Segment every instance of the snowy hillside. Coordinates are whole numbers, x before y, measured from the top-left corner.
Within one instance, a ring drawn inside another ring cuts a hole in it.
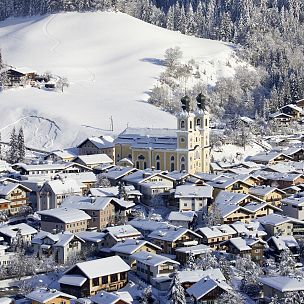
[[[134,127],[160,127],[175,128],[174,117],[144,102],[148,97],[147,93],[153,86],[164,67],[160,63],[166,49],[175,46],[180,46],[186,59],[193,58],[206,66],[206,81],[214,82],[218,76],[233,76],[235,62],[233,49],[225,43],[186,36],[176,32],[172,32],[143,22],[124,14],[98,12],[96,13],[69,13],[31,18],[11,19],[0,23],[0,43],[5,61],[19,69],[41,72],[50,71],[57,75],[68,77],[71,86],[63,92],[50,92],[33,88],[21,88],[8,90],[0,94],[1,109],[0,118],[0,129],[3,139],[7,139],[12,127],[23,125],[25,129],[25,139],[29,146],[49,149],[76,144],[87,135],[94,135],[106,132],[110,127],[110,119],[112,115],[115,133],[121,132],[127,125]]]

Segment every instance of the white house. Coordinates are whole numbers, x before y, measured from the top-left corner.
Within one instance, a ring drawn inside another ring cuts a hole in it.
[[[39,257],[54,255],[56,262],[63,264],[74,257],[81,252],[82,246],[84,244],[84,240],[75,235],[70,233],[66,233],[52,234],[45,231],[41,231],[33,238],[32,242],[34,253]]]
[[[284,215],[289,216],[302,221],[304,220],[304,196],[299,197],[297,196],[291,196],[282,200],[282,208]]]
[[[150,284],[154,286],[159,286],[162,290],[166,290],[168,286],[162,284],[158,284],[158,281],[162,281],[164,277],[169,277],[178,267],[179,263],[167,257],[149,252],[141,252],[133,253],[132,258],[136,260],[136,274],[141,278]]]
[[[302,278],[297,278],[281,276],[276,276],[272,277],[263,277],[259,279],[260,283],[264,284],[263,285],[263,289],[264,299],[270,301],[273,297],[277,296],[280,299],[284,298],[288,292],[291,292],[304,291],[304,279]]]
[[[190,228],[191,225],[193,225],[196,219],[196,213],[193,211],[171,211],[168,217],[168,220],[171,224],[179,227],[180,226],[187,228]]]
[[[37,210],[46,210],[59,207],[65,198],[72,195],[82,195],[82,190],[86,186],[73,179],[58,179],[45,182],[40,191],[39,198],[37,202]]]
[[[1,226],[0,229],[0,236],[2,236],[5,242],[9,244],[13,244],[17,239],[19,236],[24,244],[30,244],[32,239],[34,236],[38,231],[34,228],[24,223],[20,223],[20,224],[13,225],[9,225]]]
[[[6,252],[7,246],[0,245],[0,266],[1,268],[5,268],[9,266],[13,261],[15,254],[16,253],[10,252]]]
[[[179,211],[193,211],[197,212],[198,216],[198,222],[202,222],[202,216],[205,212],[206,215],[208,210],[208,204],[209,206],[213,197],[213,187],[206,185],[202,186],[190,185],[182,185],[176,187],[175,195],[175,199],[179,207]]]
[[[41,217],[41,229],[45,231],[53,233],[53,232],[57,232],[68,231],[71,233],[75,233],[87,230],[88,226],[88,221],[92,218],[88,214],[81,210],[76,209],[72,208],[57,208],[53,209],[39,211],[38,213]]]

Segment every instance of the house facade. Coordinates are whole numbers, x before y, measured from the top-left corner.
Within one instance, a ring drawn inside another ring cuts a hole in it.
[[[63,276],[59,280],[61,290],[77,297],[78,298],[91,296],[102,290],[109,291],[115,291],[125,286],[128,281],[128,271],[130,270],[130,266],[123,261],[120,257],[116,256],[106,258],[93,260],[79,263],[67,270]]]

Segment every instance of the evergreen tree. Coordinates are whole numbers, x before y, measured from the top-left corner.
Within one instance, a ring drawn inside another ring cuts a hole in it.
[[[174,277],[172,281],[168,297],[169,303],[176,304],[186,304],[186,301],[184,289],[181,284],[179,276],[177,272],[175,272]]]
[[[127,195],[124,183],[123,182],[119,182],[118,185],[118,196],[116,196],[120,199],[124,199],[125,200],[127,199]]]
[[[245,304],[245,302],[241,295],[238,292],[234,291],[228,291],[230,292],[225,292],[221,294],[218,300],[218,304]]]
[[[282,276],[291,276],[295,277],[300,275],[301,277],[302,273],[296,268],[296,262],[294,257],[289,249],[286,249],[281,252],[280,257],[279,256],[280,261],[278,269],[279,269],[279,274]]]
[[[186,264],[186,267],[184,267],[188,270],[193,270],[197,269],[197,266],[195,257],[192,251],[190,251]]]
[[[209,252],[204,252],[206,253],[201,254],[199,258],[196,260],[197,268],[200,269],[204,270],[217,268],[219,266],[218,262],[216,258],[213,254]]]
[[[9,148],[7,156],[7,161],[12,164],[18,162],[18,144],[16,132],[15,128],[13,128],[10,139]]]
[[[17,161],[20,162],[22,162],[24,160],[25,154],[25,145],[23,129],[22,126],[19,130],[19,132],[17,140],[17,151],[18,157]]]
[[[204,219],[206,226],[211,226],[218,225],[222,224],[223,220],[222,217],[221,210],[218,205],[219,204],[213,203],[210,207],[208,211],[208,214],[204,216]]]
[[[144,304],[149,304],[153,303],[152,291],[152,287],[150,284],[148,287],[144,289],[143,295],[143,299],[141,303]]]

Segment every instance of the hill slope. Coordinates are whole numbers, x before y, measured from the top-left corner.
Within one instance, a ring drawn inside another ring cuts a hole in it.
[[[134,127],[175,127],[174,117],[144,102],[148,97],[147,92],[153,85],[163,68],[159,63],[168,47],[180,46],[186,59],[193,58],[198,61],[208,62],[207,78],[215,80],[219,76],[233,76],[234,68],[226,65],[233,52],[231,46],[220,42],[186,36],[176,32],[172,32],[143,22],[124,14],[109,12],[97,12],[95,13],[69,13],[29,18],[9,19],[0,23],[0,43],[5,61],[19,68],[24,68],[42,73],[48,71],[58,75],[67,77],[71,85],[65,92],[49,92],[33,88],[21,88],[8,90],[0,94],[0,100],[3,111],[0,115],[0,129],[3,139],[7,138],[12,127],[23,125],[25,129],[25,138],[29,146],[53,148],[75,144],[88,135],[103,133],[110,129],[110,118],[112,115],[115,133],[121,132],[127,125]]]

